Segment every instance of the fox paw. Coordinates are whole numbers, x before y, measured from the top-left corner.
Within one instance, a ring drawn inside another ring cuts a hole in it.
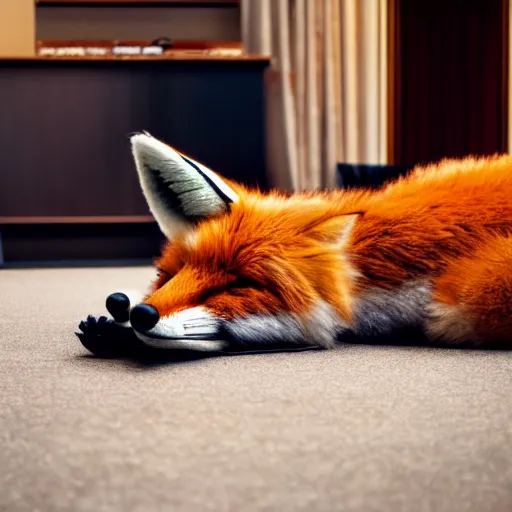
[[[121,326],[111,319],[104,316],[96,317],[89,315],[86,320],[80,322],[79,326],[79,332],[74,332],[80,341],[85,348],[97,356],[107,358],[118,357],[132,354],[139,349],[143,345],[134,333],[131,328]]]

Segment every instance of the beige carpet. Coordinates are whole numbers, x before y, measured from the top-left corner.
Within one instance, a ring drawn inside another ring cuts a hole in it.
[[[148,269],[0,270],[0,511],[263,511],[512,512],[512,353],[361,346],[345,346],[334,351],[235,356],[149,366],[119,361],[106,361],[89,357],[74,335],[77,322],[89,313],[102,313],[105,295],[122,287],[144,286],[152,272]]]

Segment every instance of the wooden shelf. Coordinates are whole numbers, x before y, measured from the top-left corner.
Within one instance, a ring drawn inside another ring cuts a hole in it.
[[[0,217],[0,225],[43,224],[126,224],[133,223],[139,224],[156,223],[154,217],[150,215],[127,215],[125,216],[36,216]]]
[[[63,62],[132,62],[130,63],[155,62],[167,63],[174,62],[231,62],[246,63],[253,62],[267,63],[271,60],[268,56],[256,55],[231,56],[221,55],[199,54],[179,52],[167,54],[164,56],[134,56],[130,57],[102,56],[98,57],[92,56],[82,56],[76,57],[72,56],[52,57],[0,57],[0,63],[5,62],[46,62],[50,63]]]
[[[240,5],[240,0],[36,0],[36,5],[41,7],[48,6],[138,6],[142,7],[155,6],[176,6],[199,7],[203,6],[236,7]]]

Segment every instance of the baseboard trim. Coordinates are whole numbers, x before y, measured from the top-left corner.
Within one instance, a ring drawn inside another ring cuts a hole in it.
[[[33,269],[48,268],[87,268],[110,267],[130,267],[151,266],[153,263],[151,258],[142,258],[140,259],[120,259],[98,260],[64,260],[42,261],[27,261],[5,262],[0,262],[0,269]]]
[[[3,266],[15,264],[25,267],[29,265],[40,266],[41,264],[62,266],[70,264],[62,262],[86,262],[93,265],[103,262],[114,261],[128,261],[149,260],[158,256],[165,241],[161,232],[155,223],[125,223],[121,224],[34,224],[30,225],[14,224],[0,226],[2,236],[3,256]]]
[[[2,245],[2,235],[0,231],[0,266],[1,268],[4,264],[3,243]]]

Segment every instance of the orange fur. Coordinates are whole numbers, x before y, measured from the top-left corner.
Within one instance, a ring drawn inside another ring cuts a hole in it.
[[[368,289],[391,290],[411,281],[424,278],[435,279],[434,301],[455,308],[469,319],[480,339],[501,338],[512,335],[510,302],[512,298],[512,240],[506,236],[512,232],[512,156],[504,155],[478,159],[448,160],[422,168],[378,191],[333,191],[286,196],[277,192],[264,194],[230,183],[241,199],[232,205],[229,213],[203,221],[198,225],[191,239],[186,232],[169,242],[156,264],[163,272],[145,301],[156,307],[162,316],[200,304],[222,317],[228,319],[253,313],[289,311],[299,315],[306,314],[319,299],[331,304],[345,322],[351,323],[354,301]]]
[[[351,310],[347,306],[350,286],[338,290],[332,283],[342,281],[347,269],[343,266],[342,248],[331,240],[337,233],[332,231],[330,205],[321,201],[311,211],[305,211],[300,201],[290,202],[276,195],[268,198],[252,193],[246,193],[240,203],[233,205],[230,214],[203,223],[198,228],[195,247],[188,247],[185,235],[169,243],[156,265],[175,277],[165,291],[160,288],[162,281],[157,282],[154,294],[147,300],[164,314],[169,314],[179,308],[202,304],[227,317],[255,312],[273,312],[281,308],[301,314],[308,310],[316,298],[321,297],[336,307],[341,315],[348,319]],[[337,227],[341,233],[345,224],[349,222],[348,217]],[[212,291],[223,292],[222,302]],[[322,237],[322,222],[326,223]]]
[[[353,248],[355,263],[369,280],[385,286],[392,286],[422,274],[440,273],[454,257],[471,254],[489,234],[503,234],[512,231],[512,156],[505,155],[500,157],[458,160],[449,160],[424,168],[419,168],[408,177],[390,185],[383,191],[374,195],[365,205],[367,214],[354,230]]]
[[[440,304],[452,307],[455,314],[465,319],[470,325],[474,331],[475,337],[474,341],[478,344],[497,344],[512,347],[512,237],[497,236],[482,244],[472,256],[463,257],[452,262],[441,276],[436,280],[434,299]]]

